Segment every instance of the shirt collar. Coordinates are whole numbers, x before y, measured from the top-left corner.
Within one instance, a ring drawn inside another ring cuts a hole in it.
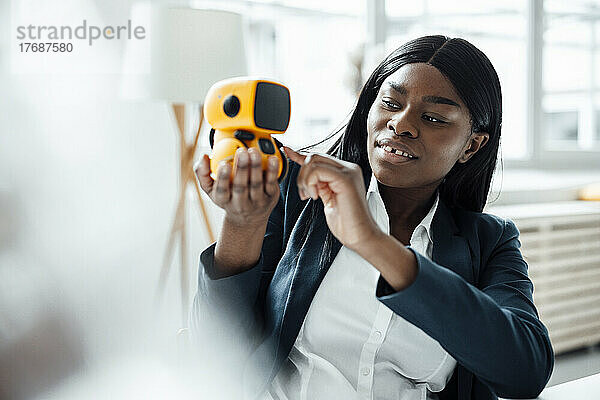
[[[432,206],[429,211],[423,219],[417,226],[415,229],[416,232],[419,227],[424,228],[428,236],[430,241],[433,242],[431,231],[431,224],[439,203],[439,190],[436,190],[435,200]],[[373,193],[377,193],[379,199],[382,199],[379,191],[378,182],[374,174],[372,172],[369,187],[367,191],[367,198]],[[386,207],[382,204],[384,211]],[[384,202],[381,200],[382,203]]]

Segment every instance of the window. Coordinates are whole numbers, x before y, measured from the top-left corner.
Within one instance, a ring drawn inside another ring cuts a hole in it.
[[[292,117],[289,130],[281,140],[288,145],[298,147],[319,141],[344,123],[354,104],[359,89],[377,63],[388,53],[406,41],[425,34],[443,34],[467,39],[487,55],[498,72],[503,92],[502,156],[508,166],[537,167],[587,167],[600,165],[600,87],[594,74],[600,72],[600,4],[584,0],[565,2],[561,0],[464,0],[458,4],[445,0],[433,0],[408,2],[393,0],[232,0],[226,2],[195,0],[192,5],[234,9],[248,17],[248,56],[250,73],[279,79],[290,87],[292,98]]]
[[[599,123],[600,105],[598,97],[600,90],[595,74],[600,72],[600,53],[597,48],[600,43],[600,7],[592,2],[575,1],[568,4],[558,1],[544,1],[545,20],[543,66],[543,129],[542,133],[543,143],[543,150],[556,151],[600,150]]]
[[[524,159],[532,149],[528,149],[526,109],[527,93],[526,73],[527,67],[527,6],[526,1],[520,0],[507,1],[477,0],[462,1],[459,8],[455,3],[444,0],[430,0],[426,2],[400,2],[393,0],[386,0],[387,29],[388,33],[385,43],[387,53],[408,40],[424,35],[433,34],[441,34],[452,37],[460,37],[469,41],[479,48],[489,57],[499,76],[503,93],[503,123],[502,136],[503,158],[508,159]]]

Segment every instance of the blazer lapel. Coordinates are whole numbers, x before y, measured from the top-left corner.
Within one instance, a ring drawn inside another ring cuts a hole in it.
[[[267,293],[266,303],[270,305],[265,308],[265,339],[255,351],[249,363],[244,369],[244,393],[258,395],[274,377],[292,348],[306,314],[318,287],[330,266],[331,262],[319,271],[318,264],[322,246],[328,229],[323,211],[319,212],[317,219],[312,222],[309,204],[314,200],[309,200],[304,206],[296,222],[283,255],[276,269]],[[304,225],[314,222],[313,229],[308,235],[307,240],[303,241]],[[334,236],[332,261],[341,248],[341,244]]]
[[[319,268],[319,263],[322,252],[322,247],[325,241],[328,230],[325,216],[320,207],[315,221],[309,221],[310,215],[306,206],[299,219],[301,224],[313,222],[313,229],[308,235],[305,246],[299,250],[297,262],[292,264],[295,270],[292,275],[293,277],[288,286],[288,294],[282,324],[282,337],[279,345],[284,355],[291,349],[315,294],[325,275],[342,246],[340,241],[333,237],[332,257],[325,263],[324,268]]]
[[[471,284],[475,284],[474,279],[474,275],[470,250],[466,239],[460,233],[452,215],[451,211],[441,199],[432,222],[432,227],[433,247],[432,260],[438,264],[453,271],[462,277]],[[457,376],[457,399],[462,400],[466,400],[471,398],[472,385],[473,374],[458,363],[456,372]]]
[[[461,236],[453,217],[451,211],[441,198],[431,224],[433,243],[433,247],[432,260],[440,265],[445,267],[453,271],[461,276],[470,283],[474,284],[474,275],[471,256],[468,244],[465,238]]]

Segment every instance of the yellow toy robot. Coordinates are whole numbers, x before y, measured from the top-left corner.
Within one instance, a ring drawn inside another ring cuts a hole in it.
[[[268,155],[276,155],[280,161],[277,182],[281,182],[287,173],[288,167],[287,159],[280,149],[283,144],[270,135],[284,133],[288,127],[290,116],[290,98],[289,89],[283,85],[274,81],[244,77],[236,77],[217,82],[208,91],[204,105],[204,114],[211,127],[209,139],[212,152],[210,156],[210,167],[212,173],[216,173],[220,161],[227,160],[234,163],[232,171],[236,170],[234,154],[238,148],[242,147],[258,149],[262,157],[262,167],[263,171],[268,168]]]

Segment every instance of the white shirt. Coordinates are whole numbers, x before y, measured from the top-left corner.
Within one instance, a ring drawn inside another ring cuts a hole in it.
[[[437,399],[435,392],[442,391],[452,374],[457,363],[439,344],[420,329],[396,314],[375,297],[376,285],[380,275],[379,271],[355,252],[342,246],[314,296],[295,343],[286,361],[274,379],[265,398],[270,400],[357,399]],[[439,193],[429,212],[415,229],[409,243],[417,251],[431,259],[433,245],[430,233],[430,225],[439,201]],[[379,192],[376,178],[373,174],[366,194],[369,210],[380,228],[389,235],[389,218]]]

